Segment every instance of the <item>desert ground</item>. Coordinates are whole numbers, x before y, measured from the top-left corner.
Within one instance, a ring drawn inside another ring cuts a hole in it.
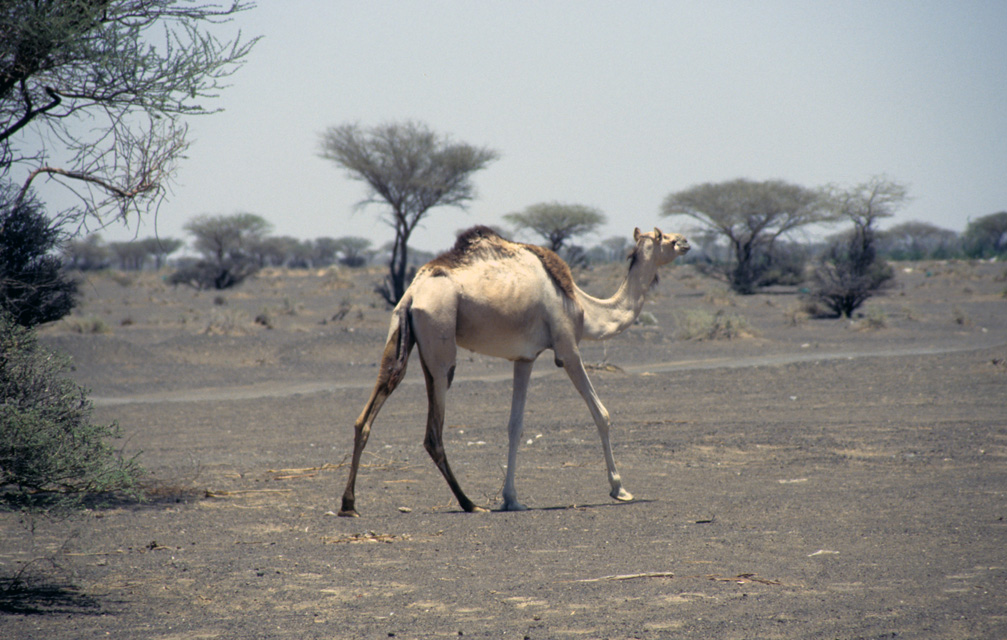
[[[373,291],[380,269],[267,270],[233,290],[218,292],[167,286],[161,274],[101,273],[85,276],[79,310],[41,332],[43,343],[73,356],[73,378],[92,390],[95,422],[118,421],[127,435],[122,446],[148,469],[147,501],[97,505],[70,521],[37,521],[31,534],[15,513],[0,513],[0,576],[23,573],[26,589],[0,593],[0,639],[344,638],[645,639],[668,638],[1006,638],[1007,622],[1007,267],[1003,263],[897,263],[894,287],[869,301],[855,320],[807,318],[793,288],[740,297],[686,265],[666,267],[638,325],[608,342],[581,344],[595,387],[613,417],[612,439],[621,475],[635,502],[610,500],[598,436],[586,407],[548,353],[539,359],[531,385],[516,483],[527,512],[463,513],[422,447],[427,400],[415,352],[407,378],[376,420],[357,487],[358,519],[335,517],[346,476],[353,426],[374,381],[390,313]],[[444,430],[448,456],[467,495],[486,507],[499,505],[504,473],[511,364],[461,351]],[[696,310],[744,321],[731,340],[683,336],[684,317]],[[625,267],[613,264],[578,273],[580,284],[595,296],[613,293]]]

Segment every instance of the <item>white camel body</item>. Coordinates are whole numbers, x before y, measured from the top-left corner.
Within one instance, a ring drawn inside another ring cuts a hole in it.
[[[459,486],[446,459],[442,438],[446,392],[455,374],[457,347],[514,361],[513,399],[509,423],[509,449],[502,510],[522,510],[515,489],[516,457],[522,431],[525,400],[534,360],[546,349],[554,350],[556,364],[563,367],[587,404],[601,437],[613,499],[631,500],[633,496],[624,489],[613,458],[609,438],[609,414],[600,401],[584,369],[577,346],[581,339],[604,339],[620,333],[632,324],[642,308],[646,292],[656,279],[658,267],[689,251],[688,242],[679,234],[633,232],[636,243],[627,278],[613,297],[603,301],[585,294],[574,283],[568,266],[552,252],[537,246],[508,242],[486,227],[476,227],[460,235],[454,249],[422,267],[395,308],[376,386],[356,423],[353,455],[340,515],[355,516],[355,482],[361,456],[373,422],[382,405],[402,379],[412,346],[417,344],[426,381],[429,405],[425,446],[465,511],[485,511],[470,501]]]

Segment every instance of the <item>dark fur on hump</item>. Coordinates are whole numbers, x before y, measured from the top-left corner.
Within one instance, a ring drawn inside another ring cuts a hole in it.
[[[434,275],[442,275],[444,269],[449,270],[465,264],[470,261],[476,245],[483,239],[496,243],[505,240],[491,228],[482,225],[478,225],[459,233],[453,248],[441,254],[426,264],[425,268],[433,270]]]
[[[574,279],[568,265],[554,252],[543,247],[528,244],[514,243],[504,238],[491,228],[483,225],[477,225],[459,234],[452,249],[438,256],[425,266],[432,271],[432,275],[447,275],[446,271],[468,263],[477,258],[481,249],[487,249],[499,257],[511,254],[520,249],[528,250],[537,256],[552,279],[569,298],[575,299]]]

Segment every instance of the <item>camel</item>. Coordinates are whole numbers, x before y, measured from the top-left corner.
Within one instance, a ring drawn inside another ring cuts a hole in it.
[[[517,499],[515,477],[518,445],[521,438],[526,397],[534,361],[543,350],[553,349],[556,365],[563,368],[587,404],[600,435],[612,497],[620,502],[633,500],[616,469],[609,438],[610,419],[583,366],[578,345],[582,339],[603,340],[625,331],[640,314],[648,289],[657,281],[659,267],[686,253],[690,247],[683,235],[634,230],[635,247],[630,257],[627,276],[613,297],[602,300],[586,294],[574,283],[569,266],[550,249],[508,241],[486,226],[476,226],[459,235],[454,248],[422,266],[394,309],[375,387],[356,422],[352,460],[339,516],[356,517],[355,484],[364,447],[379,409],[403,378],[413,345],[418,345],[428,396],[428,414],[424,445],[465,512],[488,511],[467,498],[448,464],[442,438],[446,395],[455,374],[457,347],[513,361],[513,395],[508,428],[509,444],[502,511],[526,509]]]

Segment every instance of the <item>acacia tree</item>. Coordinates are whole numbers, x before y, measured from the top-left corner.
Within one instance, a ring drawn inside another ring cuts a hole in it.
[[[93,233],[86,236],[71,239],[63,243],[61,252],[64,264],[69,269],[83,271],[97,270],[104,269],[110,266],[111,252],[99,234]]]
[[[963,239],[966,255],[973,258],[987,258],[1007,255],[1007,211],[1002,211],[984,216],[969,222],[963,235]]]
[[[339,257],[339,262],[344,265],[350,267],[359,267],[366,264],[372,243],[369,239],[355,236],[344,236],[335,240],[335,250]]]
[[[330,128],[321,135],[321,156],[332,161],[345,170],[349,178],[367,183],[369,196],[359,203],[360,207],[375,203],[387,204],[390,210],[382,219],[396,231],[386,282],[378,291],[388,303],[395,305],[403,294],[407,285],[408,241],[415,228],[431,209],[440,206],[466,207],[476,194],[470,176],[499,157],[496,151],[455,142],[432,131],[425,124],[410,121],[380,125],[366,130],[354,123]]]
[[[810,297],[824,304],[834,315],[848,317],[887,283],[894,275],[891,267],[877,256],[877,226],[880,220],[890,217],[909,199],[905,185],[876,176],[869,181],[847,189],[831,189],[828,201],[835,214],[853,223],[853,229],[832,241],[813,272]]]
[[[168,256],[182,248],[184,244],[182,240],[175,238],[163,237],[149,237],[139,242],[141,242],[148,254],[154,257],[156,270],[163,268],[167,262]]]
[[[530,205],[523,211],[504,215],[504,219],[514,226],[519,231],[530,231],[544,239],[552,251],[559,253],[571,238],[591,233],[607,221],[605,215],[597,209],[583,205],[553,202]]]
[[[767,283],[764,276],[774,271],[774,250],[779,239],[804,226],[835,220],[835,215],[826,205],[826,200],[820,191],[776,180],[758,182],[745,179],[737,179],[729,182],[700,184],[668,195],[662,204],[662,216],[687,216],[699,222],[704,229],[727,241],[732,259],[715,267],[713,273],[728,282],[733,290],[740,294],[751,294],[760,286]]]
[[[193,236],[195,249],[202,254],[203,259],[195,264],[178,270],[169,279],[174,284],[187,284],[198,289],[210,288],[225,289],[236,285],[259,270],[260,262],[253,255],[253,249],[271,230],[271,225],[259,215],[248,213],[239,213],[231,215],[203,215],[195,217],[184,225],[185,230]]]
[[[878,252],[893,260],[946,259],[960,252],[961,242],[958,233],[926,222],[916,221],[907,221],[877,234]]]
[[[223,81],[239,67],[257,40],[220,40],[208,29],[253,6],[243,0],[233,0],[222,6],[209,2],[192,3],[184,0],[4,0],[0,16],[0,178],[21,184],[18,202],[26,198],[31,184],[38,176],[49,176],[78,195],[79,204],[63,214],[62,221],[83,224],[89,214],[107,222],[147,211],[162,200],[176,163],[188,146],[184,116],[215,112],[202,101],[218,97]]]

